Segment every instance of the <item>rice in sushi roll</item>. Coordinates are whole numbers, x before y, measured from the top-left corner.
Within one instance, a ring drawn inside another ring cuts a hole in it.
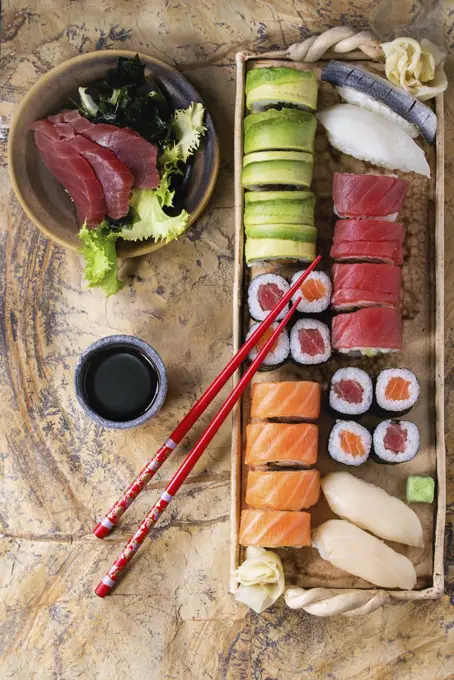
[[[325,273],[320,271],[313,271],[305,280],[297,293],[293,296],[292,301],[294,302],[298,296],[302,295],[302,299],[297,308],[298,311],[304,313],[319,313],[327,309],[329,305],[332,292],[332,286],[331,281]],[[290,283],[293,285],[305,270],[294,273]]]
[[[289,285],[283,277],[273,274],[262,274],[254,278],[249,285],[248,292],[248,304],[250,316],[257,321],[261,321],[265,319],[268,314],[289,289]],[[289,308],[288,303],[277,317],[277,321],[283,319]]]
[[[288,359],[290,351],[290,344],[288,332],[285,328],[280,334],[277,340],[271,350],[263,361],[259,370],[271,370],[283,364]],[[258,353],[265,345],[270,338],[277,327],[279,323],[273,322],[249,353],[248,358],[251,362],[255,359]],[[251,336],[259,324],[255,323],[250,329],[246,337],[246,341]]]
[[[368,430],[354,421],[350,421],[338,420],[331,430],[328,443],[328,451],[330,456],[335,460],[346,465],[357,466],[362,464],[368,459],[371,448],[372,438]]]
[[[416,402],[419,396],[420,388],[417,378],[411,370],[395,368],[395,369],[384,369],[378,376],[376,384],[376,398],[378,406],[386,412],[391,413],[402,414],[408,412]]]
[[[339,413],[353,416],[362,414],[367,412],[372,404],[373,394],[372,380],[366,372],[361,369],[352,367],[348,367],[337,370],[331,379],[329,397],[329,403],[331,408]]]
[[[379,462],[394,464],[412,460],[418,452],[420,439],[418,427],[414,423],[407,421],[386,420],[380,423],[376,428],[373,435],[373,441],[374,453]]]
[[[290,339],[290,349],[293,360],[297,363],[305,365],[310,365],[323,363],[327,361],[331,355],[331,350],[330,335],[328,327],[322,322],[315,320],[306,318],[297,321],[291,330]]]

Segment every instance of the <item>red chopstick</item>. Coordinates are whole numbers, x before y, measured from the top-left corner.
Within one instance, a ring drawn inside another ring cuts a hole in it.
[[[313,270],[321,260],[321,256],[318,256],[265,318],[246,342],[242,345],[237,353],[194,405],[172,433],[167,441],[161,445],[153,458],[149,459],[137,477],[100,522],[94,528],[93,533],[100,538],[107,536],[117,523],[126,510],[141,492],[203,413],[232,375],[273,322],[293,295],[297,292],[305,279]]]
[[[295,311],[302,298],[299,296],[259,353],[230,394],[211,423],[171,479],[158,501],[150,510],[135,533],[96,588],[95,593],[102,598],[109,594],[120,575],[130,562],[149,533],[151,529],[157,522],[162,513],[167,507],[227,417],[274,344],[283,329]]]

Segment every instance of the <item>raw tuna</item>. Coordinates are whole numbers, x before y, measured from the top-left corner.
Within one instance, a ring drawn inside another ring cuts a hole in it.
[[[401,269],[395,265],[362,263],[360,264],[334,264],[333,269],[333,287],[332,306],[338,309],[381,305],[379,306],[399,308],[400,304],[401,282]]]
[[[333,388],[338,397],[350,404],[360,404],[362,401],[364,391],[362,387],[357,380],[352,380],[344,379],[339,381],[335,384]]]
[[[401,350],[403,345],[402,338],[402,323],[400,314],[396,309],[388,308],[373,307],[358,310],[352,313],[340,314],[334,317],[332,323],[332,344],[335,349],[342,351],[352,351],[357,349],[374,350]]]
[[[298,336],[302,353],[312,356],[315,356],[325,351],[325,343],[319,330],[315,329],[309,329],[305,328],[300,330]]]
[[[343,219],[336,222],[334,231],[333,240],[334,244],[346,241],[354,242],[358,241],[369,242],[396,241],[403,243],[405,233],[405,229],[402,223],[375,219]]]
[[[107,208],[107,214],[115,219],[125,216],[129,210],[129,195],[135,178],[125,165],[109,150],[92,142],[80,135],[76,135],[66,142],[88,161],[103,189]]]
[[[55,178],[63,185],[70,195],[76,206],[79,224],[82,225],[86,219],[88,227],[97,227],[106,214],[106,205],[103,190],[89,163],[74,149],[65,141],[55,141],[38,130],[35,133],[35,141],[43,161]]]
[[[122,128],[102,123],[95,124],[80,115],[78,110],[63,113],[64,122],[71,123],[76,133],[81,135],[114,153],[121,162],[125,164],[134,176],[134,186],[141,188],[156,188],[159,183],[159,174],[156,166],[157,158],[157,147],[146,140],[136,132],[128,128]]]
[[[403,264],[403,247],[401,241],[378,241],[374,242],[360,241],[341,241],[333,244],[330,253],[331,258],[337,261],[371,261],[399,265]]]
[[[334,172],[333,191],[334,212],[340,217],[345,218],[351,217],[362,218],[375,217],[379,219],[388,219],[394,222],[405,200],[409,185],[407,181],[402,179],[385,175],[381,175],[338,173]]]
[[[257,295],[258,301],[263,311],[267,311],[271,310],[282,298],[285,292],[284,290],[280,289],[278,285],[274,283],[267,283],[262,285],[258,288]]]
[[[407,431],[403,428],[402,428],[398,422],[396,423],[392,422],[388,427],[383,441],[385,448],[396,453],[404,453],[406,449],[407,435]]]
[[[30,129],[43,135],[56,142],[60,140],[61,136],[58,131],[52,123],[47,120],[38,120],[30,123]]]

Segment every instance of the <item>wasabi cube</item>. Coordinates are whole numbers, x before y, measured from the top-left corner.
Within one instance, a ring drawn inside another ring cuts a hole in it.
[[[426,476],[414,476],[412,475],[407,478],[406,487],[406,497],[408,503],[432,503],[434,500],[435,483],[433,478]]]

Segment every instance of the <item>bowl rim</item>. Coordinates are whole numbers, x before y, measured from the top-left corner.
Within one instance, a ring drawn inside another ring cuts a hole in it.
[[[74,252],[80,252],[80,248],[76,245],[53,233],[30,209],[23,195],[19,184],[13,171],[13,150],[18,122],[22,112],[27,106],[30,99],[49,81],[65,72],[70,65],[91,61],[107,54],[115,58],[120,57],[133,58],[137,53],[140,58],[154,63],[168,69],[183,78],[187,79],[180,71],[168,63],[139,51],[109,49],[89,52],[68,59],[54,67],[40,77],[23,98],[13,116],[8,138],[7,158],[8,162],[8,171],[12,187],[21,207],[34,225],[48,238],[59,245]],[[213,148],[214,166],[208,183],[205,188],[199,205],[195,211],[191,213],[185,233],[198,218],[206,207],[213,193],[219,172],[220,162],[219,140],[213,124]],[[153,252],[167,245],[165,241],[155,243],[148,240],[138,243],[136,247],[124,252],[121,243],[118,243],[117,255],[121,258],[135,257]]]

